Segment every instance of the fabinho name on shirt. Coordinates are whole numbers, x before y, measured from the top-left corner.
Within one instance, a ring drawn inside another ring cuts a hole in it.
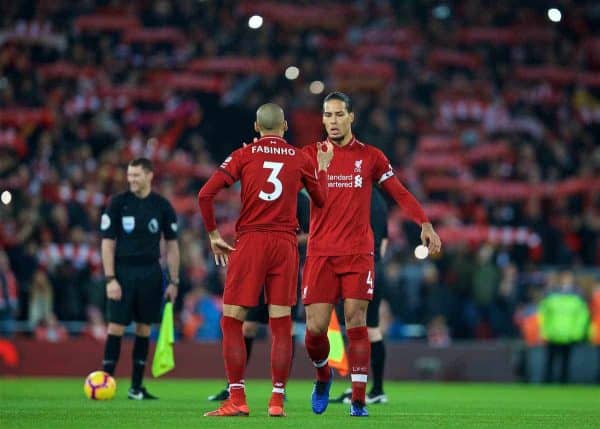
[[[260,153],[278,155],[295,156],[296,152],[295,148],[281,147],[275,147],[256,145],[251,145],[251,152],[252,154],[256,153]]]

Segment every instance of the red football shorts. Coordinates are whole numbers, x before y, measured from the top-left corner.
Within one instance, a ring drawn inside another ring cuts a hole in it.
[[[362,254],[360,255],[336,256],[308,256],[305,263],[302,282],[302,298],[305,305],[316,303],[337,303],[340,298],[349,298],[367,300],[373,299],[374,285],[374,260],[372,255]]]
[[[238,237],[233,246],[236,250],[231,253],[226,278],[223,299],[224,304],[252,307],[257,305],[264,285],[265,303],[284,306],[293,306],[296,302],[297,297],[296,293],[299,261],[297,240],[294,235],[286,233],[258,232],[247,232]]]

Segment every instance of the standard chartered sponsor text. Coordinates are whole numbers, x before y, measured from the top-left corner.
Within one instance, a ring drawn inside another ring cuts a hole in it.
[[[351,188],[355,185],[353,184],[354,176],[352,175],[328,175],[328,188]]]

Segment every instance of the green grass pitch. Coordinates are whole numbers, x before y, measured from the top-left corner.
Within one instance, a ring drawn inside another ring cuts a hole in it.
[[[310,381],[291,380],[288,386],[287,418],[270,418],[265,415],[271,384],[265,380],[247,380],[248,401],[252,416],[245,418],[206,418],[201,415],[219,405],[207,401],[206,397],[222,388],[223,380],[148,380],[146,384],[151,392],[161,397],[160,401],[133,401],[126,399],[127,379],[118,379],[117,398],[106,402],[88,400],[83,396],[83,377],[67,379],[0,378],[0,429],[19,428],[149,428],[228,428],[245,429],[262,428],[339,429],[372,427],[376,429],[391,428],[587,428],[600,427],[600,388],[593,386],[534,386],[510,384],[466,384],[410,383],[388,382],[385,388],[391,403],[368,406],[371,416],[366,419],[348,417],[348,405],[331,404],[324,415],[312,415],[309,402],[311,387]],[[348,384],[339,379],[334,382],[331,395],[338,395]]]

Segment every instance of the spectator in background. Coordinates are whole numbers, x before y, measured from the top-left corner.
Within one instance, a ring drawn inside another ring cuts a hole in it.
[[[493,335],[491,323],[491,316],[494,310],[493,307],[500,280],[500,273],[492,258],[495,249],[489,245],[484,245],[479,251],[477,258],[477,264],[473,276],[473,287],[472,296],[478,312],[478,323],[476,335],[480,338],[488,338]]]
[[[91,305],[87,307],[87,322],[83,330],[82,334],[85,336],[103,343],[106,341],[108,335],[107,331],[107,327],[102,313],[100,309]]]
[[[595,347],[597,356],[596,369],[596,383],[600,384],[600,283],[597,283],[592,291],[590,302],[590,333],[589,337],[591,344]]]
[[[29,298],[29,317],[28,315],[29,326],[33,329],[42,321],[47,319],[53,312],[53,291],[49,280],[44,271],[40,269],[35,271],[33,276]]]
[[[39,341],[45,341],[54,343],[66,341],[69,336],[65,327],[59,322],[54,313],[50,313],[46,318],[37,325],[34,331],[34,338]]]
[[[6,253],[0,249],[0,336],[12,336],[14,329],[14,323],[18,309],[18,298],[17,283],[15,277],[10,268],[9,262]]]
[[[193,340],[215,341],[221,339],[221,330],[220,323],[222,307],[222,303],[220,299],[207,293],[206,289],[202,287],[195,287],[186,295],[181,317],[183,326],[183,334],[185,338]]]
[[[567,384],[569,377],[569,368],[572,349],[574,344],[583,340],[585,337],[589,316],[588,308],[585,302],[575,291],[575,279],[572,272],[566,271],[559,276],[558,285],[550,285],[552,291],[540,302],[540,311],[542,336],[547,343],[545,381],[549,383],[554,381],[554,364],[556,360],[560,360],[560,370],[559,381]]]
[[[447,285],[450,293],[448,322],[454,338],[472,338],[476,320],[475,310],[471,298],[474,268],[473,259],[474,255],[470,251],[467,244],[463,242],[454,247],[454,251],[449,259],[448,268],[445,282]]]
[[[429,322],[440,315],[446,318],[448,314],[449,292],[448,288],[439,282],[439,272],[434,264],[429,263],[424,266],[422,288],[421,293],[423,297],[423,315],[420,319]]]
[[[451,344],[451,340],[448,327],[446,323],[446,318],[442,315],[437,315],[428,323],[427,328],[427,340],[430,347],[437,348],[442,348],[447,347]]]

